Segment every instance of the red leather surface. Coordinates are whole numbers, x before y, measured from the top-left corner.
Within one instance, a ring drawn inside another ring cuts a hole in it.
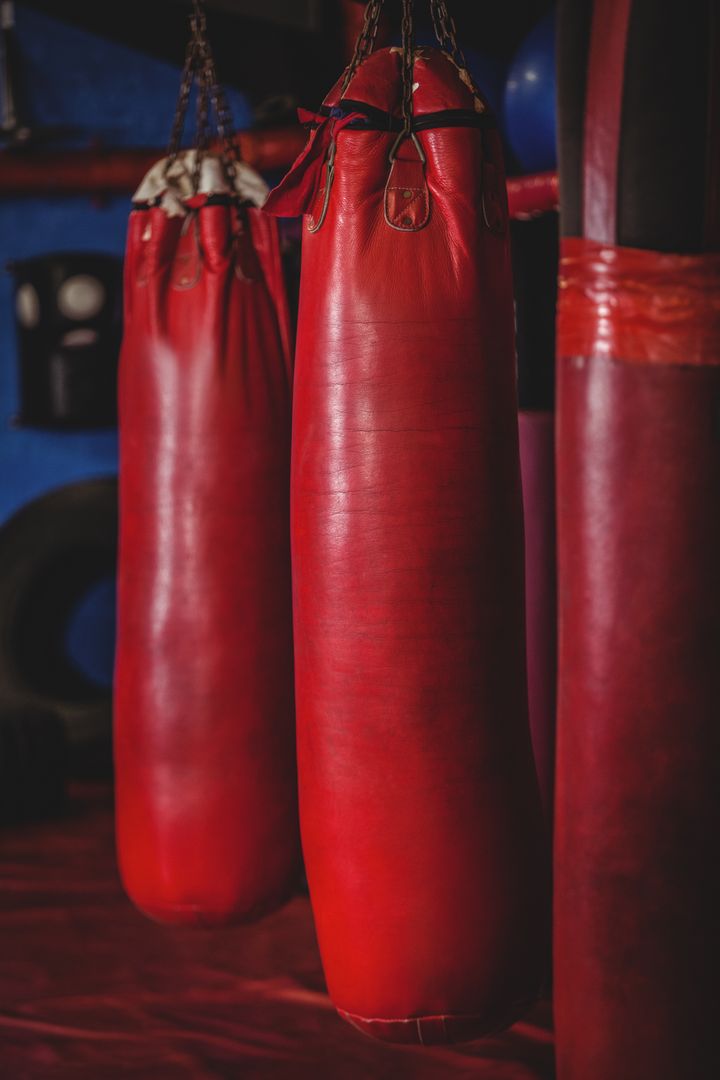
[[[524,660],[522,512],[519,470],[511,281],[506,233],[491,233],[483,223],[479,198],[483,186],[482,133],[469,127],[421,132],[430,202],[428,224],[414,231],[400,232],[386,223],[383,206],[393,134],[347,129],[338,134],[335,176],[325,225],[304,237],[293,434],[292,531],[301,824],[312,901],[330,993],[339,1010],[367,1032],[387,1040],[435,1042],[477,1036],[509,1025],[538,993],[544,952],[545,892],[542,823],[529,737]],[[382,50],[369,60],[347,94],[357,95],[360,85],[396,87],[398,54]],[[417,78],[416,106],[444,91],[449,61],[434,52]],[[456,78],[456,104],[465,103],[466,90]],[[499,167],[497,142],[487,144]]]
[[[616,218],[618,163],[618,146],[621,126],[625,52],[632,0],[594,0],[586,95],[583,170],[583,231],[586,238],[610,244],[617,242]]]
[[[559,191],[558,176],[556,172],[545,172],[508,178],[507,183],[508,208],[510,217],[519,220],[528,219],[550,211],[557,210],[559,202]]]
[[[580,238],[564,239],[559,282],[558,343],[560,356],[589,356],[620,357],[623,361],[649,364],[720,365],[720,255],[677,255],[631,248],[604,245]]]
[[[439,61],[440,54],[435,48],[421,47],[415,49],[413,107],[415,116],[455,109],[485,111],[487,106],[475,96],[471,87],[460,79],[458,69],[444,53]],[[345,99],[362,102],[400,117],[402,112],[401,51],[398,47],[378,50],[359,68],[345,94]],[[331,107],[338,105],[341,99],[340,94],[344,80],[344,74],[327,95],[323,104]]]
[[[585,132],[585,240],[566,240],[559,303],[557,451],[560,630],[555,852],[554,981],[559,1080],[707,1080],[720,1074],[720,1051],[714,1031],[720,1000],[717,977],[720,960],[720,874],[714,853],[720,820],[720,502],[720,368],[715,351],[719,318],[711,289],[717,280],[718,258],[675,256],[614,248],[617,165],[628,2],[595,1]]]
[[[308,900],[299,898],[253,926],[193,930],[153,925],[136,913],[123,895],[115,868],[110,793],[87,791],[72,800],[68,817],[61,822],[0,833],[0,1072],[11,1080],[139,1080],[348,1080],[553,1080],[553,1055],[549,1005],[543,1004],[506,1034],[460,1049],[392,1047],[367,1039],[339,1020],[325,992]]]
[[[564,1080],[709,1080],[720,1075],[720,1047],[717,1041],[720,878],[715,854],[720,820],[720,428],[720,368],[630,364],[602,357],[561,357],[558,368],[558,488],[560,587],[560,684],[555,845],[555,1004],[558,1033],[558,1074]]]
[[[207,204],[189,218],[168,218],[159,207],[131,214],[126,265],[126,319],[120,378],[121,423],[119,605],[115,716],[118,852],[125,886],[137,905],[154,918],[178,922],[213,922],[253,913],[284,898],[299,863],[295,780],[289,528],[290,379],[289,338],[274,224],[250,210],[251,234],[231,253],[231,208]],[[235,267],[256,278],[241,281]]]
[[[521,411],[519,415],[520,452],[525,528],[526,623],[529,716],[536,767],[545,817],[550,831],[553,813],[557,663],[557,598],[555,504],[555,425],[553,412]]]

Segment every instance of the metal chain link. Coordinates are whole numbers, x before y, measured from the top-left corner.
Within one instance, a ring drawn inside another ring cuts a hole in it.
[[[413,105],[414,56],[414,0],[402,0],[402,55],[401,59],[402,71],[402,104],[403,126],[389,153],[389,160],[394,166],[400,146],[405,139],[411,139],[417,152],[419,159],[424,166],[426,162],[425,152],[417,134],[414,130]]]
[[[445,0],[430,0],[431,13],[435,34],[441,49],[449,55],[458,68],[466,72],[473,91],[479,99],[481,96],[475,82],[470,74],[465,56],[457,41],[457,30],[455,22],[447,7]]]
[[[220,157],[225,177],[231,192],[236,192],[237,165],[240,160],[240,155],[229,105],[226,96],[218,80],[213,55],[206,39],[201,46],[202,67],[201,76],[209,104],[211,106],[221,143]]]
[[[344,97],[349,85],[361,64],[373,51],[378,30],[380,16],[384,5],[384,0],[370,0],[365,11],[363,26],[356,42],[353,56],[345,74],[341,90],[340,97]]]
[[[462,73],[478,101],[483,100],[477,85],[469,69],[464,54],[457,41],[457,31],[455,22],[446,5],[445,0],[430,0],[431,13],[435,34],[441,49],[446,53]],[[492,232],[502,232],[505,226],[503,213],[494,209],[485,181],[483,179],[482,210],[485,223]],[[492,154],[489,150],[486,134],[482,133],[483,160],[483,172],[487,164],[492,165]]]
[[[413,90],[414,54],[414,0],[403,0],[402,11],[402,111],[405,135],[409,137],[413,128],[413,103],[412,98]]]
[[[210,96],[211,90],[205,42],[200,38],[199,45],[199,55],[201,63],[196,75],[197,98],[196,107],[196,133],[195,146],[196,152],[192,180],[192,187],[194,194],[200,190],[202,163],[206,155],[210,140]]]
[[[167,153],[168,160],[166,170],[173,164],[179,152],[190,95],[195,75],[197,56],[197,40],[194,31],[187,46],[181,81],[181,86],[175,112]]]
[[[221,158],[230,189],[234,192],[236,188],[237,166],[241,159],[238,143],[231,112],[225,93],[218,79],[212,55],[209,50],[207,54],[210,95],[219,135],[222,143]]]
[[[231,113],[226,96],[218,80],[213,56],[207,34],[207,21],[203,0],[193,0],[193,9],[190,17],[191,37],[187,47],[179,96],[174,119],[165,171],[167,172],[178,156],[193,82],[197,88],[197,124],[195,140],[196,156],[192,181],[193,191],[198,192],[201,176],[202,162],[210,142],[211,124],[211,114],[214,114],[216,126],[222,143],[221,158],[224,172],[231,192],[236,192],[237,165],[240,157]]]

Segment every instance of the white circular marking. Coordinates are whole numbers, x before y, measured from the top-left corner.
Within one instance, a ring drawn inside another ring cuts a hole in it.
[[[99,339],[97,331],[89,327],[85,327],[69,331],[62,336],[61,345],[68,347],[81,347],[96,344]]]
[[[60,287],[57,296],[57,304],[60,311],[66,318],[77,320],[92,318],[97,315],[105,303],[106,291],[101,281],[90,275],[79,274],[66,279]]]
[[[21,325],[27,328],[32,328],[36,326],[40,319],[40,304],[37,292],[32,284],[25,283],[19,287],[16,296],[16,312]]]

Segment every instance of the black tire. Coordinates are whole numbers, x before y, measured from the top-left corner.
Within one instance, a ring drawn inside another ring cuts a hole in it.
[[[104,478],[69,485],[52,491],[25,506],[0,528],[0,710],[5,711],[52,712],[60,718],[68,745],[70,769],[77,774],[108,772],[111,764],[112,691],[94,684],[75,668],[64,651],[64,631],[70,611],[81,595],[95,583],[115,573],[117,554],[117,480]]]

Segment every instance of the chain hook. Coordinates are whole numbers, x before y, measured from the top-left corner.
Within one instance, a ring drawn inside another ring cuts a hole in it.
[[[192,0],[192,8],[189,19],[191,32],[186,52],[178,100],[167,155],[165,170],[166,175],[178,156],[193,82],[197,85],[198,98],[196,138],[195,142],[196,158],[193,173],[193,190],[196,194],[200,185],[202,162],[210,142],[211,118],[212,111],[222,144],[220,155],[224,173],[231,192],[236,193],[237,164],[240,159],[231,113],[225,94],[218,80],[213,56],[207,33],[207,19],[204,0]]]
[[[415,146],[419,159],[424,166],[427,161],[427,157],[418,137],[417,133],[411,130],[408,136],[407,131],[403,128],[394,143],[389,153],[389,160],[392,164],[396,161],[399,148],[403,142],[409,138]]]
[[[465,56],[457,40],[457,28],[453,17],[449,11],[444,0],[430,0],[430,6],[434,32],[440,48],[447,54],[459,69],[465,72],[473,92],[478,99],[482,100],[479,90],[469,70]]]
[[[357,39],[352,59],[346,70],[340,94],[340,99],[344,97],[352,80],[361,64],[370,56],[374,49],[378,31],[380,17],[384,4],[384,0],[370,0],[365,9],[363,25]]]
[[[426,165],[426,155],[414,129],[413,104],[414,50],[414,0],[403,0],[402,31],[402,105],[403,127],[392,147],[389,154],[389,161],[394,164],[400,146],[404,140],[411,139],[417,151],[422,165]]]

